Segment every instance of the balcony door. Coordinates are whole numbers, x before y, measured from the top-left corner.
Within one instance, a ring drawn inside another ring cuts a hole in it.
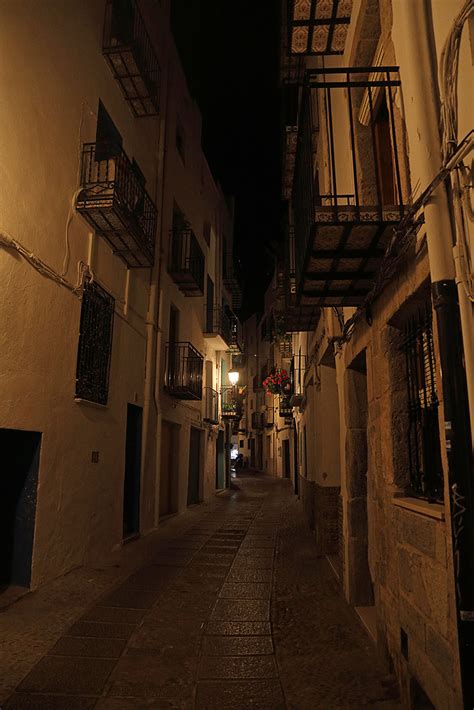
[[[142,408],[132,404],[127,404],[127,418],[125,464],[124,488],[123,499],[123,535],[124,539],[138,535],[139,532],[141,460],[142,414]]]
[[[175,345],[179,340],[179,310],[172,305],[170,307],[168,337],[169,342],[168,359],[168,380],[167,385],[171,387],[175,385],[178,377],[179,361],[177,348]]]

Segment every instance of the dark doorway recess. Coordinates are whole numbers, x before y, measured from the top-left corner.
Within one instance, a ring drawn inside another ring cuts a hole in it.
[[[293,443],[293,456],[294,478],[294,489],[295,495],[299,496],[299,477],[298,454],[298,434],[295,420],[293,420],[293,427],[292,431]],[[304,443],[306,453],[306,437]],[[305,438],[306,436],[306,428],[305,430]]]
[[[159,499],[159,511],[160,517],[172,514],[177,512],[177,498],[178,494],[177,485],[178,476],[177,463],[178,459],[176,454],[179,450],[179,426],[163,419],[162,425],[161,446],[161,457]]]
[[[36,507],[39,460],[42,433],[35,432],[5,429],[0,429],[0,447],[3,463],[0,478],[0,589],[12,585],[30,587]]]
[[[250,442],[250,466],[253,470],[255,467],[255,439],[251,439]]]
[[[282,443],[283,449],[283,472],[284,478],[290,479],[291,477],[290,456],[290,452],[289,439],[285,439]]]
[[[221,489],[225,488],[225,436],[223,430],[219,430],[217,439],[216,454],[216,488]]]
[[[140,492],[141,458],[142,418],[142,408],[128,403],[127,410],[126,447],[125,464],[124,490],[123,503],[123,538],[126,539],[135,536],[139,534],[140,518]]]
[[[190,435],[189,462],[188,485],[188,494],[187,503],[190,505],[200,502],[200,483],[201,461],[201,430],[191,426]]]

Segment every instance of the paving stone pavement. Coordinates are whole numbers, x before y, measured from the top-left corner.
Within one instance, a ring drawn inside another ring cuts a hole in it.
[[[326,561],[318,556],[314,540],[304,524],[300,503],[293,497],[289,482],[260,476],[241,476],[232,491],[194,515],[194,521],[157,543],[150,560],[89,606],[55,642],[18,685],[2,707],[18,710],[82,709],[119,710],[147,708],[173,710],[281,710],[341,710],[367,707],[378,710],[400,707],[386,696],[383,673],[372,645],[352,611],[345,603]]]

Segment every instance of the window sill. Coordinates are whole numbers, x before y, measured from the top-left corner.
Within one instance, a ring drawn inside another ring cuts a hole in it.
[[[392,500],[393,504],[397,506],[411,511],[437,520],[444,521],[445,519],[444,505],[437,503],[430,503],[424,500],[405,496],[395,496]]]
[[[109,406],[108,405],[104,405],[91,401],[81,398],[75,397],[74,400],[76,403],[88,406],[96,409],[103,410],[108,410]]]

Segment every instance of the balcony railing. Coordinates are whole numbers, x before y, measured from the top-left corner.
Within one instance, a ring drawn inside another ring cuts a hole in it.
[[[397,67],[358,68],[311,70],[307,72],[299,134],[293,191],[295,231],[295,277],[296,301],[299,305],[344,306],[359,306],[373,287],[379,266],[395,227],[404,214],[397,128],[401,121],[395,106],[395,94],[401,89]],[[316,166],[325,175],[323,163],[328,165],[329,191],[323,195],[314,180]],[[316,119],[320,130],[314,153],[314,126]],[[315,92],[319,96],[317,112],[313,98]]]
[[[190,342],[175,342],[173,343],[167,343],[165,357],[165,389],[170,395],[179,399],[190,400],[202,400],[202,393],[203,357],[194,347]]]
[[[133,0],[107,0],[103,36],[103,53],[121,89],[135,116],[140,117],[150,116],[158,114],[159,105],[160,69],[157,57],[144,22],[137,5]]]
[[[214,424],[217,424],[219,421],[219,396],[217,391],[209,387],[203,387],[204,401],[204,415],[203,417],[204,421]]]
[[[204,293],[204,282],[205,260],[204,254],[194,233],[188,226],[181,227],[183,228],[171,230],[170,235],[169,264],[168,270],[171,276],[182,292],[187,296],[202,296]]]
[[[230,351],[237,355],[243,353],[242,327],[240,321],[233,313],[230,317],[231,336],[230,347]]]
[[[243,414],[243,408],[242,401],[239,399],[237,389],[233,386],[221,387],[221,414],[222,418],[240,420]]]
[[[82,147],[81,186],[76,202],[76,208],[86,219],[94,230],[106,239],[113,251],[130,267],[151,267],[154,262],[155,236],[157,225],[157,210],[134,167],[122,149],[89,142]]]
[[[280,396],[279,401],[279,416],[286,419],[289,419],[293,417],[293,408],[291,404],[291,398],[288,396]]]
[[[242,304],[241,275],[237,264],[232,252],[228,251],[223,255],[223,284],[227,291],[230,293],[232,301],[232,308],[236,309],[240,308]]]
[[[232,342],[232,324],[231,320],[223,306],[217,305],[209,307],[206,304],[205,309],[205,317],[204,336],[208,338],[213,337],[220,338],[223,344],[226,348],[231,346]]]
[[[278,326],[278,332],[282,333],[303,332],[313,332],[318,323],[321,315],[321,308],[311,303],[298,304],[296,291],[295,240],[294,232],[287,225],[284,246],[284,259],[280,261],[277,274],[277,296],[274,309],[274,319]],[[287,345],[283,347],[282,355],[291,357],[291,340],[287,341]]]
[[[252,412],[251,419],[251,423],[252,429],[256,430],[260,430],[264,428],[264,413],[262,412]]]
[[[287,27],[288,35],[287,44],[290,53],[309,55],[327,55],[342,54],[344,50],[352,8],[352,0],[287,0]]]
[[[263,414],[263,424],[265,428],[269,428],[273,427],[275,423],[274,408],[273,406],[268,406],[264,413]]]

